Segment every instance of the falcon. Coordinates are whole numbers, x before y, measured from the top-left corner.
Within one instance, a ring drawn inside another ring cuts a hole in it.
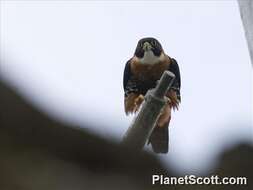
[[[154,152],[157,153],[168,153],[168,142],[169,138],[168,133],[168,128],[171,118],[171,110],[177,110],[180,102],[181,102],[180,92],[181,82],[179,67],[176,60],[165,53],[160,43],[157,39],[151,37],[147,37],[139,40],[133,56],[132,58],[128,60],[125,66],[123,79],[124,95],[124,101],[125,111],[126,115],[133,113],[134,114],[138,111],[141,105],[144,100],[144,97],[148,90],[155,88],[158,81],[162,75],[164,71],[168,70],[175,74],[175,78],[171,88],[166,93],[167,102],[157,120],[156,125],[148,141],[148,145],[150,143]]]

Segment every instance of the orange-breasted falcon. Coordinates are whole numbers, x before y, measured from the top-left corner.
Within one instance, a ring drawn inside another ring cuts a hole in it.
[[[124,71],[123,85],[125,94],[125,98],[124,102],[126,114],[135,113],[139,108],[144,99],[145,95],[149,89],[155,88],[157,82],[165,70],[169,70],[175,74],[175,79],[169,91],[167,92],[166,97],[168,97],[168,101],[159,117],[155,127],[149,139],[149,143],[151,143],[154,152],[159,153],[168,153],[168,127],[171,117],[171,108],[177,109],[181,99],[180,96],[180,91],[181,83],[179,67],[176,60],[166,55],[159,41],[154,38],[149,37],[139,40],[133,57],[126,63]]]

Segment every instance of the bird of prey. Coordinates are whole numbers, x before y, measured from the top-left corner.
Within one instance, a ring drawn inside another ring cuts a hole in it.
[[[181,100],[180,95],[181,80],[180,75],[179,67],[176,60],[165,53],[160,43],[157,39],[150,37],[139,39],[134,55],[132,58],[128,60],[125,66],[123,79],[123,83],[125,99],[124,98],[125,111],[127,115],[130,113],[136,113],[140,107],[148,90],[155,88],[157,82],[160,78],[165,70],[169,70],[175,74],[175,78],[171,88],[166,94],[167,102],[156,123],[156,125],[148,141],[152,146],[153,151],[157,153],[168,153],[168,127],[170,122],[171,116],[171,109],[178,109],[179,104]]]

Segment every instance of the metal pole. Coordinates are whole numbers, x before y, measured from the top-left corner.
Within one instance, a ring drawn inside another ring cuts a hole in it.
[[[244,28],[246,38],[248,45],[248,47],[250,55],[252,66],[253,64],[253,1],[251,0],[238,0],[239,7],[240,9],[240,13],[242,21]]]
[[[123,144],[131,147],[137,150],[141,150],[144,146],[151,134],[162,109],[166,103],[166,101],[164,98],[165,94],[167,91],[171,86],[174,80],[175,76],[172,72],[168,71],[165,71],[162,76],[157,85],[155,89],[151,90],[148,91],[145,97],[145,100],[137,116],[134,120],[132,124],[128,129],[123,139]]]

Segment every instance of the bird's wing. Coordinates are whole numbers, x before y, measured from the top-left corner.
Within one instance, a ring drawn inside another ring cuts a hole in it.
[[[131,77],[132,73],[131,72],[130,66],[131,60],[132,59],[128,60],[125,66],[123,78],[123,85],[125,93],[126,96],[127,84],[128,82]]]
[[[126,64],[125,66],[123,80],[123,84],[125,95],[126,98],[130,93],[136,92],[138,91],[137,86],[137,80],[136,82],[133,78],[133,75],[131,71],[131,58]]]
[[[133,77],[130,66],[131,62],[131,58],[126,64],[125,66],[123,79],[123,83],[125,98],[124,102],[125,110],[126,114],[133,113],[137,111],[141,104],[143,100],[142,97],[139,97],[140,93],[138,92],[137,81],[134,80]]]
[[[175,74],[175,79],[172,85],[171,89],[174,91],[175,91],[176,95],[177,98],[180,103],[181,99],[181,93],[180,95],[181,81],[180,71],[177,61],[173,58],[171,58],[171,62],[172,61],[170,65],[168,70]]]

